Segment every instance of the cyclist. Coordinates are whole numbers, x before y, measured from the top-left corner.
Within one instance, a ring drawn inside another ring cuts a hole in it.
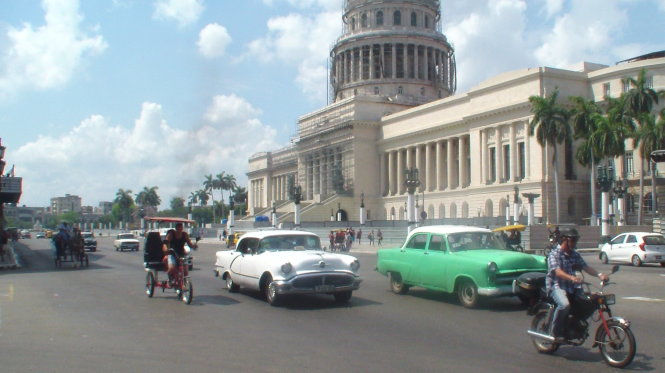
[[[176,223],[175,230],[170,230],[166,235],[164,249],[166,254],[165,259],[167,263],[167,271],[170,280],[175,271],[177,260],[179,258],[184,258],[185,254],[185,244],[187,244],[193,249],[198,248],[197,244],[192,242],[188,234],[184,230],[183,223]],[[178,258],[175,257],[176,254]]]

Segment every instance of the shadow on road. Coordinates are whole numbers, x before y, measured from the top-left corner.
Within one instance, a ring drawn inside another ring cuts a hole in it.
[[[480,300],[479,305],[474,309],[483,310],[494,312],[513,312],[517,311],[522,312],[526,310],[517,297],[501,297],[499,298],[485,298]],[[422,299],[445,303],[461,307],[456,293],[447,293],[432,291],[420,288],[411,288],[408,293],[404,295]],[[390,290],[386,290],[387,292],[391,292]]]

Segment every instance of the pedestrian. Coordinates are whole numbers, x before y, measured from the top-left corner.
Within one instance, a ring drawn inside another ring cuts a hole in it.
[[[373,246],[374,244],[374,232],[372,229],[371,231],[368,235],[369,243],[370,246]]]
[[[362,233],[362,229],[360,227],[358,231],[357,230],[356,238],[359,245],[361,244]]]
[[[379,228],[377,231],[377,236],[378,246],[382,246],[383,234]]]
[[[331,252],[334,251],[334,245],[335,235],[333,231],[331,230],[328,237],[329,238],[329,242],[330,244],[329,248]]]

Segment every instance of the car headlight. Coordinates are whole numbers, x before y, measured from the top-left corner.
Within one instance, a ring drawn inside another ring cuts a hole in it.
[[[358,260],[356,258],[350,265],[351,270],[354,272],[358,271],[360,264]]]
[[[490,262],[487,267],[488,273],[488,277],[490,281],[490,282],[494,282],[496,278],[496,274],[498,270],[498,267],[495,262]]]
[[[289,274],[292,270],[293,268],[291,263],[286,263],[281,266],[281,269],[284,274]]]

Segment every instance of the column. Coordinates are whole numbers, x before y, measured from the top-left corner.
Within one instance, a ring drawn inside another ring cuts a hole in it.
[[[374,79],[374,72],[375,68],[374,59],[374,51],[373,44],[370,44],[369,47],[369,78],[370,80]]]
[[[392,64],[391,78],[394,79],[396,78],[396,56],[397,58],[396,51],[396,43],[392,43],[392,55],[391,66]]]
[[[403,149],[399,149],[397,152],[397,183],[396,188],[397,194],[402,194],[402,192],[404,188],[404,158]]]
[[[312,164],[313,190],[313,194],[318,194],[320,189],[320,177],[318,173],[319,171],[318,162],[318,155],[314,155],[313,158]]]
[[[325,187],[324,183],[325,183],[324,177],[325,173],[325,166],[324,155],[320,153],[319,162],[319,176],[320,180],[319,183],[320,189],[319,187],[319,192],[321,196],[325,195]]]
[[[431,144],[426,144],[425,147],[425,183],[424,190],[431,191],[433,190],[433,185],[435,184],[433,181],[433,176],[431,170],[433,163],[431,157],[432,157]]]
[[[379,167],[380,179],[380,190],[381,196],[383,196],[387,195],[387,182],[386,178],[388,174],[387,170],[386,169],[386,153],[380,153],[379,158],[380,163]]]
[[[443,179],[444,174],[443,170],[444,160],[443,142],[439,140],[436,144],[436,162],[435,166],[436,174],[436,190],[443,190],[444,184],[444,177]]]
[[[406,150],[406,169],[409,169],[414,166],[413,165],[412,152],[410,147],[407,147]]]
[[[465,136],[460,136],[458,140],[458,184],[461,189],[466,186],[466,165],[465,159],[466,161],[465,144]]]
[[[396,191],[395,185],[396,181],[394,170],[395,164],[395,159],[396,155],[394,151],[389,151],[388,154],[388,195],[393,195],[397,192]]]
[[[502,138],[502,134],[501,127],[497,127],[495,130],[496,145],[497,169],[497,177],[500,183],[505,182],[504,161]]]
[[[454,165],[453,158],[453,138],[449,138],[447,141],[447,166],[448,190],[454,189],[454,174],[453,163]]]
[[[515,129],[516,124],[512,123],[510,126],[510,134],[509,132],[510,137],[509,142],[510,140],[510,161],[509,159],[510,167],[510,176],[511,180],[517,181],[518,165],[517,152],[516,131],[516,127]]]
[[[530,166],[530,162],[531,158],[530,153],[530,146],[531,138],[528,134],[529,128],[528,122],[526,122],[522,125],[525,127],[525,161],[526,167],[525,174],[526,172],[525,179],[531,178],[530,177],[531,173]]]
[[[425,69],[424,74],[424,80],[428,80],[429,68],[429,49],[430,48],[426,47],[424,49],[424,60],[425,64],[424,69]]]
[[[419,45],[415,44],[417,45],[414,45],[414,79],[418,79],[419,66],[419,62],[418,55]]]

